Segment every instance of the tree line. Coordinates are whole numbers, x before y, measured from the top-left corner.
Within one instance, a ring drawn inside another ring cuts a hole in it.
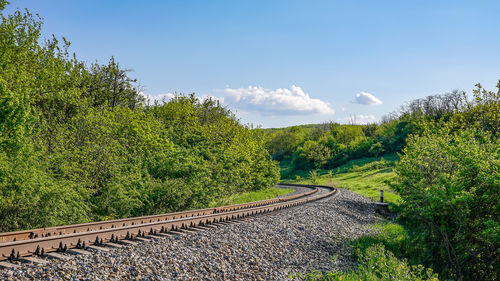
[[[6,15],[2,12],[7,5],[7,1],[0,1],[1,20],[0,25],[0,231],[7,231],[167,212],[208,206],[229,195],[266,188],[275,184],[279,179],[279,169],[266,150],[263,136],[248,126],[241,124],[231,111],[212,99],[202,100],[193,95],[178,95],[167,102],[149,103],[141,93],[136,80],[112,57],[107,64],[95,63],[88,65],[69,52],[70,41],[53,37],[44,41],[41,36],[42,20],[28,11],[19,11]]]
[[[346,163],[350,160],[369,157],[375,157],[388,153],[401,153],[406,144],[408,136],[425,132],[426,126],[423,121],[447,122],[459,116],[468,120],[454,121],[455,123],[466,124],[471,123],[473,118],[479,119],[479,116],[472,116],[473,109],[486,104],[496,102],[495,97],[491,97],[491,92],[485,91],[479,83],[474,97],[471,101],[463,91],[455,91],[439,95],[434,95],[410,101],[395,111],[383,116],[380,122],[365,125],[347,124],[339,124],[335,122],[328,122],[321,124],[295,126],[279,129],[261,129],[266,138],[266,147],[274,160],[284,163],[290,167],[287,174],[281,175],[287,177],[299,171],[308,171],[312,169],[331,169]],[[482,118],[482,128],[492,131],[495,138],[498,133],[498,120],[493,113],[482,112],[474,114],[485,114]]]
[[[305,126],[296,126],[280,129],[262,129],[267,138],[266,147],[274,159],[289,167],[282,176],[287,178],[301,171],[308,171],[312,169],[332,169],[354,159],[369,157],[376,157],[383,154],[399,152],[404,147],[407,136],[415,130],[415,124],[405,118],[389,120],[380,124],[372,124],[364,125],[348,124],[342,125],[334,122]]]

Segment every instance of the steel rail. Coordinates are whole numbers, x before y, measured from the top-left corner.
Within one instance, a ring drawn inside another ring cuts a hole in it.
[[[85,223],[52,227],[1,233],[0,234],[0,243],[18,241],[50,236],[55,236],[81,232],[85,232],[126,226],[146,223],[148,222],[170,220],[180,218],[197,216],[243,209],[288,201],[302,197],[308,196],[318,191],[314,189],[304,193],[288,196],[239,204],[218,207],[193,210],[171,213],[145,216],[111,220]]]
[[[0,261],[10,259],[33,255],[43,255],[43,253],[58,251],[63,251],[70,248],[85,248],[85,245],[95,244],[99,245],[105,242],[116,242],[123,239],[132,239],[137,236],[142,237],[148,234],[164,233],[169,231],[189,228],[208,224],[228,221],[266,213],[302,204],[329,196],[336,192],[336,190],[328,187],[331,191],[326,193],[318,194],[317,186],[306,186],[315,188],[313,191],[307,192],[308,196],[288,196],[295,198],[290,200],[285,200],[274,199],[274,203],[267,204],[248,205],[251,203],[207,209],[216,209],[208,213],[199,212],[197,216],[188,216],[181,218],[152,221],[139,224],[133,224],[80,232],[22,240],[0,243]],[[251,206],[246,208],[241,208],[245,206]]]

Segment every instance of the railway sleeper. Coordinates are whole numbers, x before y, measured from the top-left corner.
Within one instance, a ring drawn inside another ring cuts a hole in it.
[[[12,269],[16,269],[21,267],[20,266],[16,264],[9,262],[4,261],[0,261],[0,268]]]
[[[67,253],[78,255],[89,255],[92,253],[83,249],[73,248],[72,249],[68,249]]]
[[[86,248],[90,249],[103,252],[108,252],[111,250],[108,248],[103,247],[101,246],[91,245]]]
[[[73,256],[65,255],[62,254],[57,252],[48,252],[50,253],[46,253],[45,256],[54,259],[65,260],[69,260],[73,259]]]
[[[19,260],[24,263],[28,263],[40,265],[45,265],[49,264],[49,261],[45,259],[42,259],[37,257],[31,256],[27,256],[29,257],[23,257]]]
[[[106,243],[105,246],[113,248],[121,248],[124,246],[120,244],[119,244],[116,242],[109,242],[111,243]]]

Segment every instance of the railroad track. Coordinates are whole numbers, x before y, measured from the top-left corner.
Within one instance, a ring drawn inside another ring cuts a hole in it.
[[[120,242],[124,243],[131,240],[142,240],[148,236],[156,236],[169,235],[173,233],[186,232],[194,228],[204,228],[210,225],[242,220],[252,217],[270,213],[324,198],[335,193],[336,189],[323,186],[284,184],[281,186],[295,186],[310,187],[310,191],[304,193],[272,199],[234,205],[164,214],[88,223],[36,229],[4,233],[0,233],[0,263],[6,268],[9,264],[5,262],[23,259],[34,260],[29,256],[40,256],[49,255],[54,252],[64,252],[70,250],[74,252],[89,247],[98,247],[104,244],[113,245]]]

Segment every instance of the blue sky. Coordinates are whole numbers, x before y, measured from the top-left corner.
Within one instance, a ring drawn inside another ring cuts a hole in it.
[[[274,127],[330,121],[347,122],[355,115],[357,122],[377,121],[380,117],[412,99],[459,89],[470,92],[477,82],[492,90],[500,77],[500,1],[232,1],[87,1],[11,0],[7,12],[17,8],[25,8],[44,17],[44,36],[65,36],[72,44],[72,49],[82,61],[106,63],[113,55],[123,67],[133,69],[131,76],[138,78],[146,95],[153,97],[168,97],[172,93],[195,93],[200,96],[214,96],[235,111],[244,123]]]

